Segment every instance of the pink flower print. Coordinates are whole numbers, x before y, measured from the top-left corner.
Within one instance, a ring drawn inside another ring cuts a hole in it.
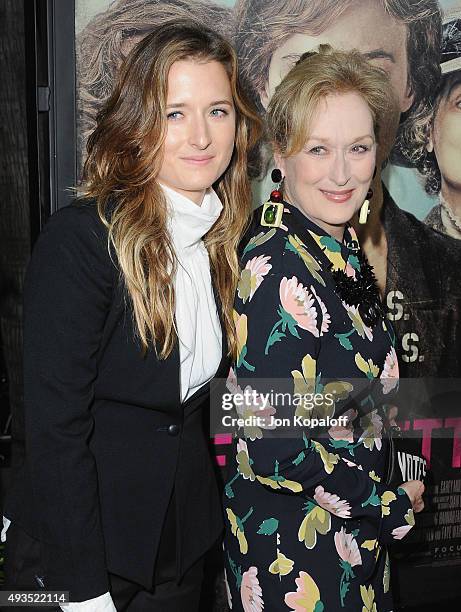
[[[396,528],[392,532],[393,538],[399,540],[406,536],[408,532],[412,529],[415,524],[414,512],[410,508],[405,515],[405,519],[407,524]]]
[[[379,451],[382,447],[382,439],[383,421],[377,410],[373,410],[365,416],[360,419],[360,424],[364,430],[358,441],[363,442],[364,447],[372,451],[375,445]]]
[[[320,332],[320,336],[328,332],[331,321],[331,319],[325,304],[318,295],[315,290],[311,284],[310,288],[312,292],[320,306],[322,314],[322,323]]]
[[[238,386],[238,381],[235,373],[232,367],[231,366],[226,382],[226,386],[229,391],[234,394],[238,392],[241,393],[241,389],[239,385]]]
[[[257,424],[260,426],[254,425],[244,425],[244,435],[253,441],[262,438],[262,433],[261,429],[275,429],[276,425],[271,423],[271,416],[276,413],[276,409],[267,403],[264,398],[247,384],[243,392],[233,369],[231,367],[226,382],[226,386],[232,396],[234,403],[234,407],[238,417],[244,418],[253,416],[258,417]]]
[[[241,273],[238,285],[238,294],[244,303],[251,300],[257,289],[261,284],[264,278],[272,268],[272,265],[267,262],[272,258],[268,255],[260,255],[248,261],[244,269]]]
[[[345,267],[345,274],[349,277],[353,278],[355,281],[356,275],[356,271],[350,263],[349,261],[348,261]]]
[[[406,526],[402,526],[395,528],[392,532],[392,534],[393,538],[398,540],[403,539],[412,528],[412,525],[404,525]]]
[[[253,566],[243,573],[240,589],[240,593],[244,612],[261,612],[264,608],[264,602],[262,598],[262,590],[257,577],[258,569]]]
[[[260,255],[253,258],[247,262],[245,268],[251,271],[252,275],[258,276],[258,286],[262,281],[264,276],[272,269],[272,265],[268,263],[271,258],[271,255]]]
[[[357,465],[357,464],[343,457],[342,456],[342,460],[346,463],[347,466],[352,468],[356,468],[360,470],[363,470],[363,468],[361,465]]]
[[[347,533],[342,526],[340,531],[335,533],[334,539],[336,548],[340,559],[340,566],[343,571],[340,582],[339,590],[342,607],[345,607],[344,600],[349,590],[349,583],[355,576],[352,568],[357,565],[361,565],[362,561],[359,549],[356,541],[352,533]]]
[[[297,278],[294,275],[291,279],[283,278],[280,284],[279,291],[281,303],[284,310],[292,316],[298,326],[310,332],[316,337],[320,336],[317,327],[317,311],[315,307],[315,300],[306,287],[299,283]]]
[[[335,494],[325,491],[323,487],[320,485],[315,488],[314,498],[317,504],[332,514],[342,518],[349,518],[351,506],[346,500],[342,500]]]
[[[320,592],[314,580],[307,572],[301,571],[295,581],[298,591],[286,593],[285,598],[285,602],[292,612],[315,612],[318,610],[323,610],[324,608],[323,604],[320,599]]]
[[[347,533],[344,527],[341,527],[340,531],[335,533],[334,538],[335,544],[339,557],[344,561],[350,564],[351,567],[362,564],[361,555],[356,541],[352,533]]]
[[[330,427],[328,431],[330,437],[335,440],[341,440],[346,441],[352,443],[354,442],[353,435],[353,422],[357,415],[357,411],[353,409],[350,409],[344,413],[344,416],[347,417],[347,425],[345,426],[339,425]]]
[[[383,385],[383,393],[387,394],[394,390],[398,384],[399,376],[399,369],[397,355],[394,347],[392,347],[386,357],[382,372],[380,376],[382,387]]]

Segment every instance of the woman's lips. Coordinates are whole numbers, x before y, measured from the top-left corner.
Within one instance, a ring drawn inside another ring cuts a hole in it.
[[[183,157],[182,160],[193,165],[205,165],[210,162],[213,158],[213,156],[208,156],[204,157],[198,156],[192,156],[190,157]]]
[[[349,200],[352,196],[354,189],[345,190],[341,191],[329,191],[321,189],[322,194],[330,201],[338,203],[343,203]]]

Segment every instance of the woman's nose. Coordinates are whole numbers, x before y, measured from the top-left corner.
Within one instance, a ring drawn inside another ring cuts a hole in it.
[[[189,139],[190,144],[200,149],[204,149],[208,147],[211,142],[211,132],[208,125],[206,120],[202,117],[197,117],[192,120],[190,127]]]
[[[350,178],[350,166],[349,162],[344,154],[341,152],[335,155],[330,168],[330,179],[335,182],[339,186],[346,185]]]

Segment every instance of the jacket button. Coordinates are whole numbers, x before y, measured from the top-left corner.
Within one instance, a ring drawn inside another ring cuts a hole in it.
[[[176,424],[171,424],[168,428],[168,435],[172,436],[176,436],[178,435],[180,431],[180,427]]]

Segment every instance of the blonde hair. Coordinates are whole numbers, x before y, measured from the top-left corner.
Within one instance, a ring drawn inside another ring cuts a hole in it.
[[[243,94],[238,80],[236,55],[229,43],[217,33],[191,20],[176,20],[164,24],[162,28],[150,34],[134,47],[123,64],[114,91],[98,115],[96,128],[89,138],[87,147],[88,155],[84,168],[84,196],[96,198],[99,214],[109,231],[109,242],[113,246],[132,305],[136,328],[144,350],[152,343],[160,358],[167,358],[177,339],[174,325],[175,299],[173,282],[177,261],[167,228],[167,203],[156,178],[162,165],[163,145],[167,133],[166,110],[168,73],[174,62],[185,59],[221,62],[229,76],[236,114],[236,132],[234,151],[227,171],[213,185],[224,206],[219,218],[203,239],[209,254],[212,278],[220,298],[230,354],[235,353],[236,339],[232,316],[232,307],[238,276],[237,246],[248,221],[251,209],[251,192],[246,171],[247,150],[254,145],[259,135],[260,121]]]
[[[387,75],[382,69],[373,66],[357,51],[336,51],[329,45],[320,45],[318,52],[305,53],[277,87],[268,107],[267,122],[270,137],[276,150],[286,158],[301,151],[308,138],[313,119],[321,101],[331,95],[354,92],[361,96],[367,104],[372,115],[376,141],[380,143],[380,129],[389,113],[397,112],[397,101]]]

